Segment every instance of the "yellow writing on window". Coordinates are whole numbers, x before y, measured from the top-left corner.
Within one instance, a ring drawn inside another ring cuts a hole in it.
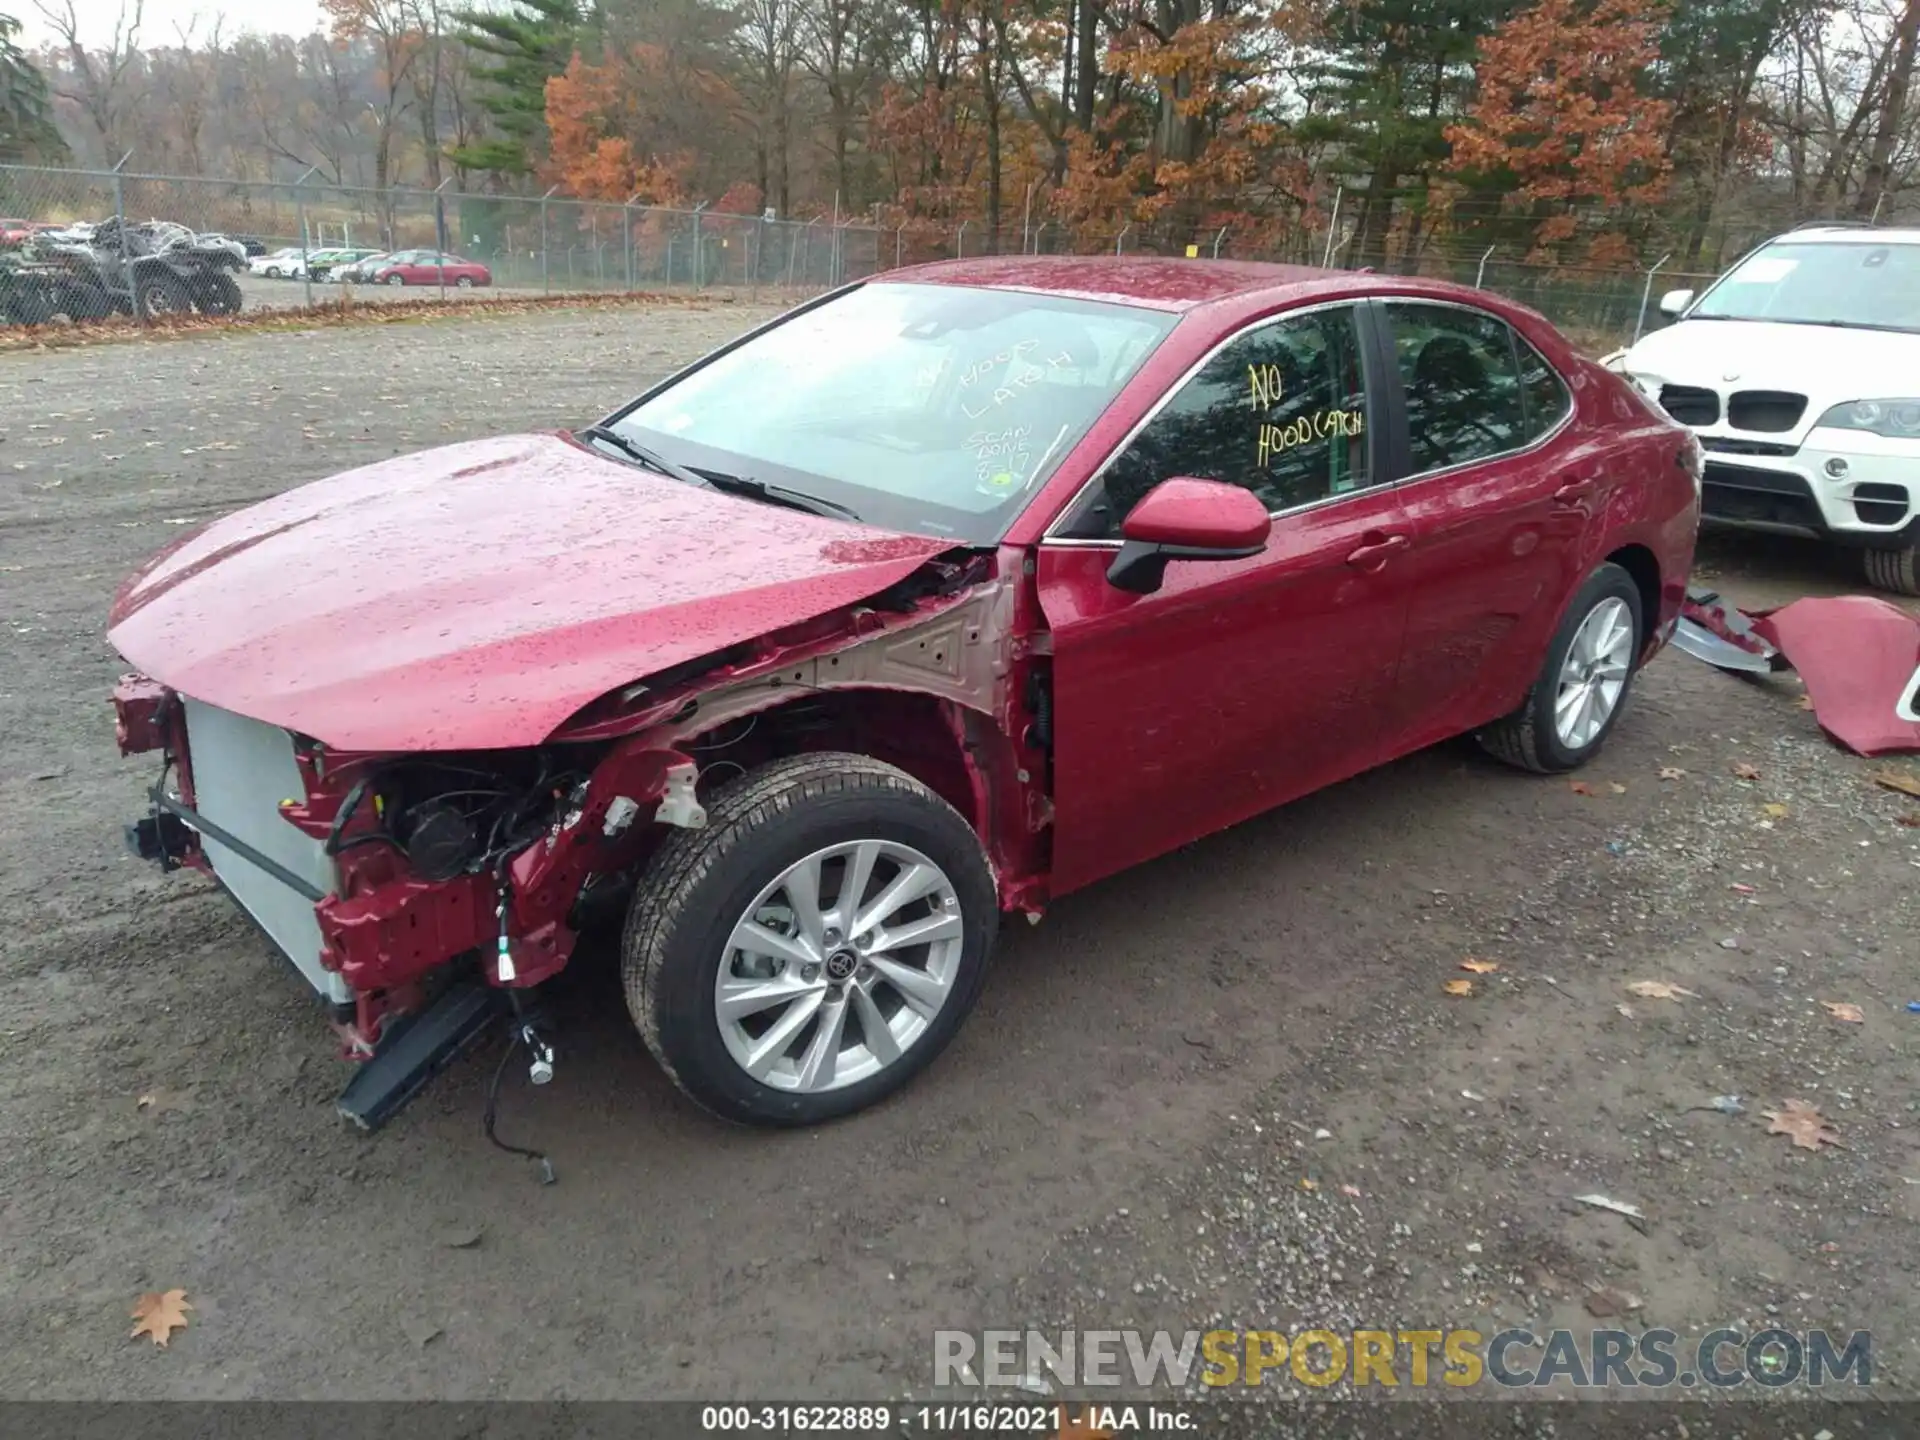
[[[1331,409],[1301,418],[1284,425],[1260,424],[1256,437],[1258,464],[1264,467],[1274,455],[1315,441],[1333,438],[1350,438],[1364,433],[1364,416],[1361,410],[1337,410]]]
[[[1280,368],[1277,364],[1248,365],[1252,403],[1257,409],[1267,409],[1278,403],[1282,397],[1282,376]]]

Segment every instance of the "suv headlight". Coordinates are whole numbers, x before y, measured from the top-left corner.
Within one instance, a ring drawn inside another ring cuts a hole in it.
[[[1920,439],[1920,398],[1891,398],[1842,402],[1829,408],[1816,423],[1816,427],[1838,428],[1869,432],[1891,438]]]

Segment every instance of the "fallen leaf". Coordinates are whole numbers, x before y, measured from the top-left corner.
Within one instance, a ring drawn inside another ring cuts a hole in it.
[[[1583,781],[1576,780],[1569,783],[1569,787],[1573,794],[1583,796],[1591,796],[1595,793],[1591,785]]]
[[[1920,828],[1920,814],[1904,814],[1895,817],[1895,823],[1905,828]]]
[[[1672,766],[1664,766],[1659,768],[1658,777],[1661,781],[1672,781],[1684,778],[1687,773],[1683,768]]]
[[[1763,812],[1771,818],[1777,819],[1786,817],[1789,812],[1787,805],[1774,802],[1762,805]]]
[[[1920,799],[1920,778],[1906,772],[1890,769],[1873,772],[1869,778],[1878,786]]]
[[[1744,780],[1758,780],[1761,776],[1761,772],[1758,767],[1748,762],[1736,762],[1730,768],[1731,773],[1737,778]]]
[[[1589,1292],[1584,1303],[1588,1313],[1598,1318],[1615,1317],[1639,1310],[1643,1303],[1640,1297],[1609,1286]]]
[[[1473,982],[1469,980],[1458,979],[1444,982],[1442,986],[1443,992],[1450,996],[1461,997],[1471,996],[1474,992]]]
[[[1645,1220],[1644,1212],[1638,1207],[1630,1203],[1618,1201],[1599,1193],[1594,1193],[1575,1197],[1576,1202],[1596,1208],[1604,1209],[1635,1220]]]
[[[1683,996],[1697,998],[1697,993],[1669,982],[1646,980],[1628,983],[1626,987],[1630,992],[1644,998],[1654,999],[1677,1000]]]
[[[1727,887],[1731,892],[1745,896],[1750,896],[1758,893],[1755,886],[1739,882],[1734,882]]]
[[[466,1249],[477,1246],[483,1237],[483,1229],[477,1225],[455,1225],[443,1229],[437,1237],[437,1241],[442,1247]]]
[[[1635,1013],[1631,1005],[1625,1002],[1618,1002],[1615,1007],[1618,1013],[1624,1017],[1630,1019],[1634,1018]]]
[[[1470,957],[1460,962],[1459,969],[1475,974],[1485,974],[1499,971],[1501,967],[1499,963]]]
[[[1319,1187],[1318,1182],[1310,1178],[1302,1178],[1299,1183],[1300,1189],[1310,1192],[1317,1191]]]
[[[1813,711],[1815,706],[1811,696],[1806,694],[1802,694],[1798,698],[1796,703],[1799,710],[1806,711]]]
[[[1836,1019],[1848,1023],[1864,1023],[1864,1013],[1859,1005],[1848,1002],[1821,1001],[1822,1006]]]
[[[1351,1198],[1361,1198],[1362,1192],[1358,1187],[1351,1184],[1342,1184],[1339,1188],[1341,1194]]]
[[[186,1291],[182,1288],[164,1292],[146,1292],[139,1296],[132,1307],[131,1316],[137,1323],[128,1338],[137,1338],[143,1334],[149,1335],[157,1346],[167,1348],[171,1331],[188,1326],[186,1313],[195,1308],[186,1302]]]
[[[1609,789],[1613,794],[1618,795],[1627,793],[1627,787],[1623,784],[1616,782],[1609,782]]]
[[[1767,1133],[1789,1136],[1796,1147],[1817,1150],[1824,1144],[1843,1148],[1836,1133],[1815,1106],[1799,1099],[1787,1099],[1780,1109],[1760,1112],[1770,1122]]]

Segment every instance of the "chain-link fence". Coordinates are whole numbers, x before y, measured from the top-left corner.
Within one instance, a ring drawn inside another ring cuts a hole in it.
[[[497,293],[531,295],[722,289],[773,298],[808,294],[903,265],[992,254],[1139,253],[1341,266],[1349,248],[1325,232],[1300,229],[1247,244],[1228,228],[1176,234],[1164,226],[1121,225],[1102,235],[1026,215],[1018,226],[917,220],[890,227],[817,218],[811,221],[534,196],[334,185],[312,172],[294,182],[154,176],[123,168],[115,172],[0,166],[0,255],[86,240],[89,228],[115,217],[134,227],[160,221],[238,241],[248,254],[240,279],[247,310],[315,304],[350,295],[356,300]],[[1712,277],[1666,272],[1664,259],[1641,268],[1600,269],[1538,263],[1492,250],[1467,255],[1427,245],[1387,261],[1386,270],[1444,278],[1509,295],[1593,344],[1618,342],[1658,324],[1657,290],[1705,284]]]

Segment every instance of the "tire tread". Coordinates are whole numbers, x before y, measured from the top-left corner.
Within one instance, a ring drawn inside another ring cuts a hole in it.
[[[1920,546],[1909,545],[1897,548],[1870,548],[1864,552],[1864,566],[1868,582],[1878,589],[1903,596],[1920,596]]]

